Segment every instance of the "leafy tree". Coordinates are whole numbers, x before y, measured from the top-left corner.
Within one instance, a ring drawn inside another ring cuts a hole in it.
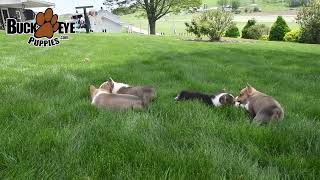
[[[289,7],[298,7],[303,5],[307,5],[310,1],[311,0],[288,0],[288,3]]]
[[[298,17],[297,19],[299,24],[301,28],[301,39],[299,39],[303,42],[310,43],[315,43],[320,44],[320,0],[313,0],[313,1],[308,4],[308,5],[303,7],[298,13]]]
[[[128,3],[134,4],[145,12],[146,15],[149,23],[150,34],[156,34],[156,21],[158,20],[167,14],[172,13],[177,13],[184,9],[187,9],[191,7],[198,7],[202,4],[202,0],[139,0],[131,1],[125,0],[127,1],[122,1],[126,3],[124,4],[130,4]],[[120,1],[122,0],[118,0],[116,1]]]
[[[221,6],[225,6],[228,5],[229,1],[228,3],[228,0],[218,0],[217,3],[217,4]]]
[[[281,17],[283,16],[278,16],[277,20],[276,21],[271,28],[270,34],[269,36],[269,40],[274,41],[283,41],[284,39],[285,34],[290,31],[290,29],[287,24],[285,20]]]
[[[121,3],[117,0],[104,0],[103,5],[106,6],[107,10],[111,11],[119,4],[117,3]]]
[[[233,17],[231,13],[222,11],[223,10],[212,10],[203,13],[199,16],[197,18],[193,19],[191,24],[186,23],[188,33],[189,32],[195,33],[194,34],[198,37],[202,35],[208,36],[211,41],[219,41],[226,30],[232,23]]]
[[[248,29],[252,26],[256,24],[256,20],[255,19],[252,19],[248,20],[247,24],[245,26],[242,31],[242,38],[249,39],[250,39],[248,33]]]
[[[240,1],[238,0],[232,0],[231,3],[232,8],[233,10],[237,10],[240,6]]]
[[[136,6],[130,6],[128,7],[119,7],[115,9],[112,10],[112,13],[118,15],[123,15],[132,14],[136,12],[137,10]]]

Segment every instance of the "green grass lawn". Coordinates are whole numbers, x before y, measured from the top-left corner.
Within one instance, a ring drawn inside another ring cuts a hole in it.
[[[50,48],[38,48],[27,45],[28,36],[10,36],[0,33],[0,80],[1,84],[0,119],[0,179],[281,179],[316,179],[320,174],[320,115],[319,104],[320,46],[290,43],[272,42],[214,43],[185,41],[163,37],[93,34],[71,35],[71,40],[62,42],[61,46]],[[259,90],[274,96],[285,108],[285,118],[282,123],[265,126],[258,126],[250,123],[247,115],[243,110],[235,108],[210,108],[200,103],[188,102],[177,103],[173,99],[180,90],[187,89],[211,92],[225,88],[235,94],[248,82]],[[140,111],[117,112],[98,110],[90,105],[89,84],[98,86],[110,76],[115,80],[136,85],[153,85],[157,90],[158,97],[154,103],[145,110]],[[91,63],[83,63],[84,58],[89,58]]]

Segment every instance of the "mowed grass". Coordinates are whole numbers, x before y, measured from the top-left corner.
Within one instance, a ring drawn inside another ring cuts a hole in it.
[[[28,36],[6,36],[3,32],[0,36],[0,80],[1,84],[0,119],[0,179],[237,179],[316,179],[320,174],[320,113],[319,104],[320,46],[302,44],[269,42],[217,43],[184,41],[162,37],[92,34],[71,35],[71,40],[62,42],[60,46],[51,48],[38,48],[27,45]],[[177,102],[173,100],[178,91],[185,89],[196,90],[210,93],[225,88],[236,95],[247,82],[264,92],[273,96],[282,104],[285,110],[285,119],[282,123],[260,126],[250,123],[246,111],[236,108],[211,108],[198,102]],[[88,86],[92,84],[98,86],[110,76],[115,80],[135,85],[151,85],[156,88],[158,97],[147,109],[140,111],[116,112],[97,109],[91,106]],[[90,58],[90,63],[83,63],[84,58]]]

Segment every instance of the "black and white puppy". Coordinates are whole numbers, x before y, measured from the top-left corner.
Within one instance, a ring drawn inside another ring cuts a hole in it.
[[[203,102],[208,105],[212,106],[217,107],[225,105],[233,105],[235,104],[234,97],[232,94],[226,93],[225,92],[216,94],[217,95],[210,95],[203,93],[199,92],[185,91],[181,91],[175,99],[175,100],[179,101],[188,100],[199,100]]]

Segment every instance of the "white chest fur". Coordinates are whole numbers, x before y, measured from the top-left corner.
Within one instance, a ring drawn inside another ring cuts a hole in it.
[[[114,82],[113,81],[114,85],[114,86],[112,90],[112,93],[115,94],[121,89],[119,88],[125,87],[129,87],[129,85],[127,84]]]

